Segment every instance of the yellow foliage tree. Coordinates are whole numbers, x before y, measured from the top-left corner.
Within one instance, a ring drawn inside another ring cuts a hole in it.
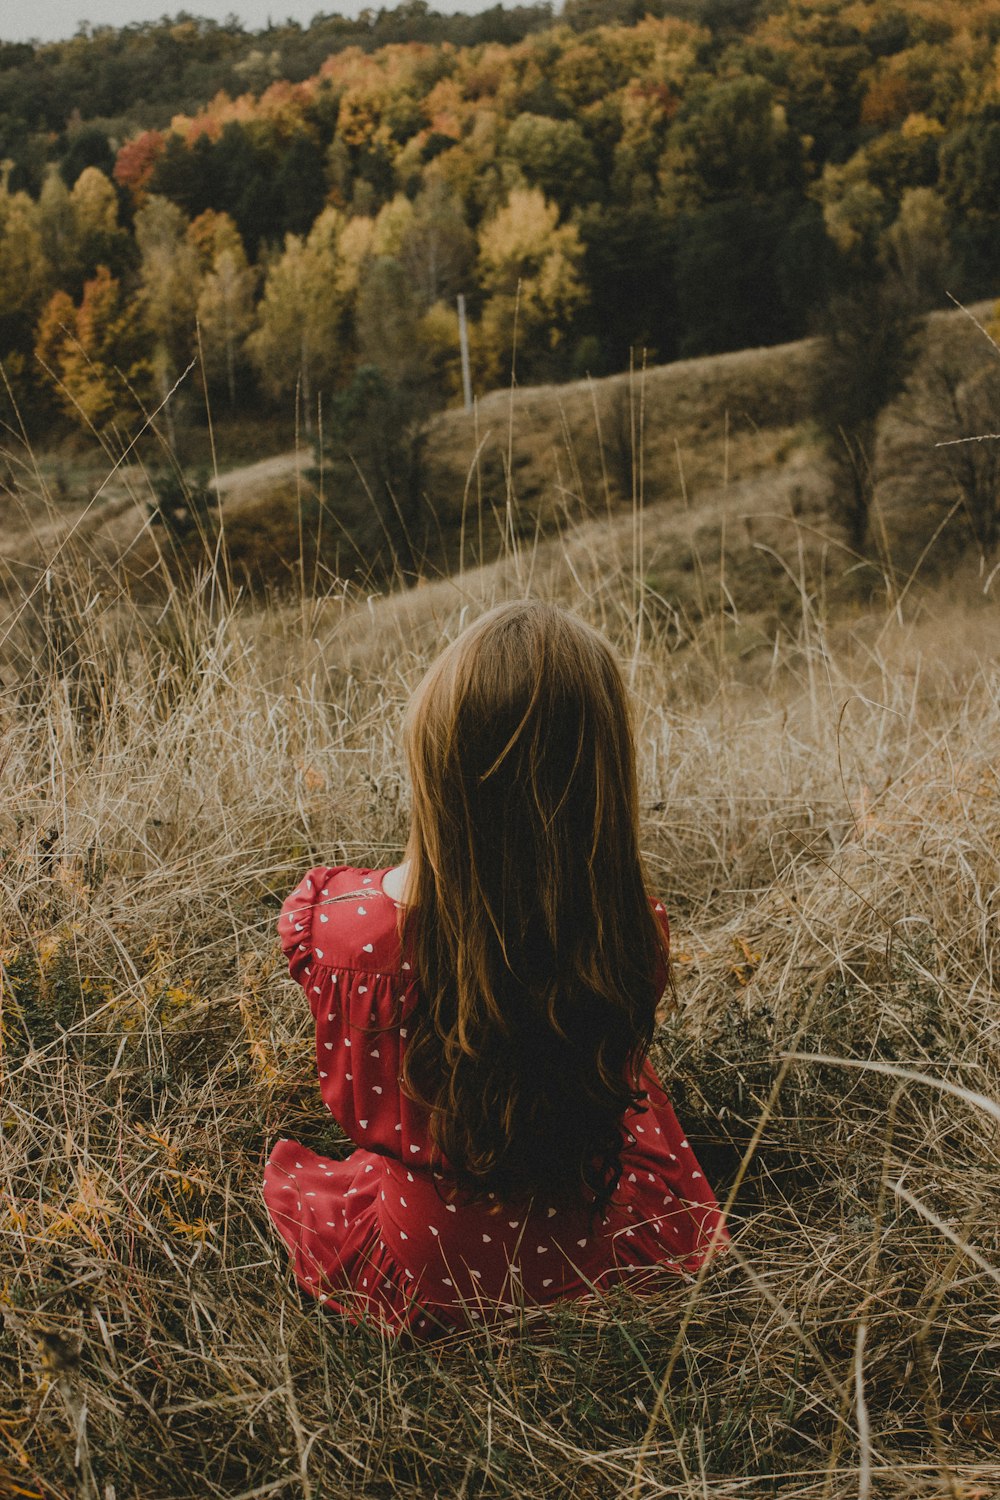
[[[206,378],[211,382],[225,380],[231,406],[236,402],[236,369],[254,321],[253,295],[256,282],[256,271],[248,265],[242,246],[221,248],[215,256],[211,269],[202,279],[198,295],[197,314]]]
[[[420,342],[431,379],[449,403],[460,402],[463,394],[459,339],[459,323],[457,309],[453,304],[437,301],[430,306],[419,320],[418,331]]]
[[[145,318],[155,341],[153,359],[160,400],[164,401],[178,377],[191,360],[195,345],[195,329],[199,266],[197,252],[187,235],[188,223],[182,211],[166,198],[150,194],[135,217],[135,232],[141,258],[140,269]]]
[[[78,275],[91,277],[98,266],[114,267],[120,263],[128,248],[128,234],[118,225],[118,200],[113,184],[97,167],[87,167],[80,175],[69,194],[73,217]]]
[[[241,235],[233,219],[228,213],[207,209],[191,221],[187,228],[187,238],[197,253],[201,270],[205,272],[211,270],[219,253],[224,250],[232,251],[236,256],[246,258],[245,249]]]
[[[38,200],[39,227],[46,256],[51,266],[54,285],[64,287],[72,280],[76,269],[76,219],[70,193],[57,166],[53,163],[47,168]]]
[[[374,255],[399,258],[411,232],[414,220],[414,210],[412,202],[402,193],[398,193],[381,209],[375,219],[371,250]]]
[[[292,234],[286,236],[284,251],[269,268],[255,328],[246,344],[265,390],[278,399],[300,391],[306,431],[311,433],[313,397],[324,387],[329,387],[345,364],[343,329],[345,298],[338,276],[338,246],[344,218],[334,207],[323,210],[306,239]]]
[[[0,321],[28,317],[33,321],[49,281],[50,267],[44,251],[38,207],[26,192],[9,192],[5,173],[0,185]]]
[[[506,205],[482,227],[479,238],[479,280],[486,294],[480,329],[481,377],[491,383],[501,378],[508,362],[531,374],[544,376],[587,296],[581,273],[583,246],[575,225],[558,223],[558,209],[537,189],[513,189]]]
[[[363,270],[372,253],[374,233],[374,222],[370,217],[359,215],[348,220],[341,233],[338,242],[338,258],[337,275],[338,287],[345,297],[352,295],[356,292]]]

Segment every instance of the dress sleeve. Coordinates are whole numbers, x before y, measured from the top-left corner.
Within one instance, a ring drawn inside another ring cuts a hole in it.
[[[401,1091],[401,1052],[408,1035],[408,1018],[416,1001],[416,990],[408,981],[408,964],[400,962],[394,910],[384,895],[373,891],[371,900],[355,887],[371,881],[371,873],[345,866],[310,869],[283,905],[278,930],[292,977],[303,987],[315,1022],[315,1053],[321,1096],[333,1116],[357,1146],[394,1156],[408,1165],[427,1166],[431,1158],[425,1112]]]
[[[401,1061],[416,993],[403,990],[399,975],[344,969],[324,977],[320,965],[316,1052],[321,1092],[330,1111],[357,1145],[395,1157],[407,1165],[428,1166],[431,1158],[426,1115],[401,1089]]]
[[[319,893],[324,889],[331,876],[344,867],[317,866],[309,870],[284,902],[278,922],[278,932],[291,977],[304,988],[315,1018],[317,1011],[316,991],[309,982],[316,962],[313,939],[314,910]]]

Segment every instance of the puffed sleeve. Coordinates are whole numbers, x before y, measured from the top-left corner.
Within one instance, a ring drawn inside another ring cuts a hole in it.
[[[332,1115],[356,1144],[420,1167],[430,1163],[426,1113],[401,1092],[401,1052],[408,1037],[408,1020],[418,996],[408,974],[409,964],[401,961],[395,907],[379,888],[375,872],[344,866],[320,867],[310,870],[283,906],[279,929],[292,976],[303,986],[315,1021],[316,1059],[321,1095]]]
[[[284,902],[278,922],[278,930],[283,951],[288,962],[291,977],[305,989],[314,1018],[317,1012],[316,990],[310,983],[316,961],[313,936],[314,912],[319,893],[325,888],[330,879],[341,867],[316,866],[309,870]]]

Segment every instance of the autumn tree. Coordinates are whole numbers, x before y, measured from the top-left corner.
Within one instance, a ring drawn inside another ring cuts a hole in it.
[[[85,428],[102,431],[115,425],[127,413],[141,410],[152,394],[153,381],[148,337],[140,319],[124,298],[118,282],[103,265],[85,285],[79,306],[64,292],[55,293],[43,311],[38,330],[36,353],[65,413]]]
[[[9,386],[18,405],[30,403],[34,394],[31,354],[35,321],[51,283],[51,264],[46,255],[38,208],[27,193],[9,191],[7,166],[0,170],[0,358],[3,362],[5,383],[0,385],[0,399],[6,408],[5,384]]]
[[[849,294],[888,269],[920,306],[995,293],[1000,262],[1000,110],[992,4],[919,13],[892,0],[775,5],[746,0],[576,0],[558,16],[541,6],[447,18],[418,3],[353,22],[329,16],[307,29],[277,27],[268,45],[191,21],[33,49],[8,48],[0,62],[0,134],[12,159],[7,214],[17,231],[0,232],[0,335],[7,372],[30,355],[39,311],[58,287],[77,306],[102,265],[130,298],[140,285],[157,341],[162,388],[186,355],[197,316],[209,382],[234,401],[248,330],[264,392],[332,390],[348,381],[358,355],[354,302],[378,259],[394,261],[417,299],[416,337],[441,388],[454,389],[454,296],[468,293],[476,374],[495,381],[509,368],[516,326],[520,375],[531,380],[624,367],[637,344],[659,359],[795,337],[810,330],[832,287]],[[185,238],[172,231],[154,252],[143,211],[163,198],[196,223],[197,275],[187,277]],[[346,218],[324,251],[313,236],[333,204]],[[202,246],[210,215],[234,228],[235,241]],[[248,327],[256,274],[268,287],[256,330]]]
[[[166,146],[166,136],[158,130],[147,130],[125,142],[118,151],[112,173],[114,180],[120,187],[128,189],[137,203],[141,203],[147,191],[158,161]]]
[[[187,224],[186,237],[197,253],[200,271],[204,273],[210,269],[217,254],[224,249],[245,252],[242,238],[232,217],[227,212],[208,209]]]
[[[581,274],[583,247],[577,228],[571,224],[559,224],[558,206],[547,201],[539,189],[513,189],[505,206],[481,228],[479,239],[479,275],[485,298],[481,321],[483,376],[489,382],[499,382],[508,363],[528,379],[552,374],[563,357],[573,319],[586,302],[586,290]]]
[[[167,199],[151,194],[135,217],[136,239],[141,258],[140,271],[145,320],[154,341],[153,361],[160,398],[164,400],[192,358],[195,342],[195,322],[198,291],[198,256],[186,235],[187,221],[181,210]],[[165,413],[172,438],[171,414],[168,406]]]
[[[345,297],[338,280],[338,242],[344,221],[338,210],[329,207],[320,215],[307,238],[287,234],[283,251],[268,269],[256,327],[247,340],[247,348],[265,390],[275,399],[287,398],[299,390],[306,429],[311,434],[314,399],[324,389],[330,390],[346,363],[344,332]]]
[[[90,166],[81,173],[71,189],[70,198],[74,223],[76,262],[81,280],[93,276],[99,266],[105,266],[112,275],[119,275],[127,268],[132,257],[130,238],[118,221],[118,202],[114,187],[109,178],[96,167]]]
[[[8,172],[5,168],[0,176],[0,352],[30,348],[30,333],[42,299],[49,284],[50,263],[46,255],[39,209],[27,193],[9,191]]]
[[[44,308],[37,327],[34,354],[44,381],[53,397],[67,414],[74,418],[78,415],[73,400],[64,384],[65,355],[69,345],[77,338],[76,318],[77,310],[69,294],[60,290],[52,294]]]
[[[242,245],[221,248],[214,256],[211,268],[201,279],[196,309],[206,378],[210,384],[225,384],[231,406],[235,406],[237,377],[247,339],[254,324],[254,293],[257,277],[255,269],[249,266]]]

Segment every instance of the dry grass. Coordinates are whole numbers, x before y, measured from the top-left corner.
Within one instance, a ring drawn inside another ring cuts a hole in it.
[[[368,600],[347,587],[265,609],[232,603],[221,571],[146,607],[89,583],[87,556],[68,545],[46,576],[11,598],[0,657],[3,751],[0,1050],[0,1494],[54,1497],[555,1497],[963,1497],[1000,1496],[1000,1051],[996,1015],[1000,873],[1000,666],[994,599],[970,573],[953,599],[885,583],[888,608],[860,607],[839,580],[852,561],[763,492],[745,556],[770,557],[786,592],[780,609],[733,601],[725,511],[622,511],[409,593]],[[646,854],[674,918],[680,1005],[657,1037],[656,1059],[731,1215],[735,1255],[701,1280],[530,1314],[520,1327],[408,1350],[302,1305],[260,1200],[263,1157],[279,1133],[338,1155],[347,1145],[320,1106],[302,997],[283,976],[273,930],[278,902],[311,860],[389,863],[400,853],[407,819],[398,740],[401,710],[426,661],[482,604],[530,591],[561,599],[599,623],[619,645],[636,695]]]

